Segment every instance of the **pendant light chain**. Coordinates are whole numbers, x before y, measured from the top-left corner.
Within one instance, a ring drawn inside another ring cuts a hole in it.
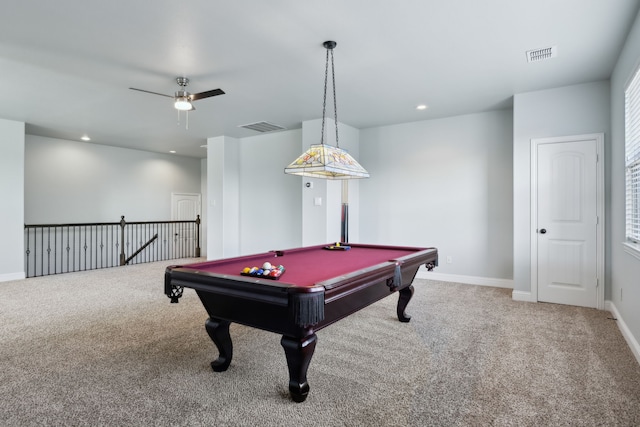
[[[332,80],[333,87],[334,109],[334,118],[335,122],[336,140],[336,147],[338,147],[339,149],[338,134],[338,128],[337,107],[336,92],[335,75],[334,60],[333,53],[333,49],[331,49],[331,58]]]
[[[326,101],[327,93],[328,77],[329,57],[329,53],[331,57],[332,83],[334,106],[334,115],[336,135],[336,147],[339,147],[338,136],[338,129],[337,106],[334,61],[333,50],[332,48],[327,48],[326,56],[325,71],[324,91],[323,104],[322,123],[321,136],[321,144],[325,143],[324,142],[325,119],[326,115]]]
[[[329,50],[328,48],[326,53],[325,70],[324,90],[323,105],[322,118],[321,141],[321,145],[324,144],[325,117],[326,107],[327,84],[328,80],[328,72],[329,54]]]

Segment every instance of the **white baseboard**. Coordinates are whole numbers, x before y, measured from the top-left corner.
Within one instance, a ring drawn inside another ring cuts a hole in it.
[[[416,276],[417,278],[442,281],[484,286],[488,286],[513,289],[513,280],[509,279],[504,279],[470,276],[446,274],[434,272],[430,272],[426,270],[420,269]]]
[[[537,302],[537,299],[533,296],[531,292],[527,291],[522,291],[514,290],[512,293],[512,300],[516,301],[529,302]]]
[[[636,339],[631,332],[618,311],[613,302],[609,301],[605,301],[605,310],[610,311],[617,320],[618,326],[622,334],[639,364],[640,364],[640,345]]]
[[[24,272],[17,272],[19,273],[0,274],[0,282],[10,281],[15,280],[21,280],[26,278],[26,276]]]

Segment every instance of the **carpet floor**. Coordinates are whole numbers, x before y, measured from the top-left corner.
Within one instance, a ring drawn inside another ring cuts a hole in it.
[[[406,311],[413,317],[410,323],[399,323],[395,317],[395,294],[318,332],[318,343],[307,375],[311,389],[308,400],[297,405],[288,398],[286,362],[278,335],[232,323],[234,358],[228,371],[215,374],[208,365],[218,355],[203,326],[207,316],[194,291],[187,289],[179,304],[170,304],[163,292],[164,267],[179,261],[145,264],[0,283],[0,426],[511,426],[640,426],[640,368],[609,312],[553,304],[514,302],[509,289],[475,286],[418,279],[414,281],[415,294]]]

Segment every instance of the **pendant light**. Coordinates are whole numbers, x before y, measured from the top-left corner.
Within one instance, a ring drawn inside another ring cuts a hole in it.
[[[337,44],[335,41],[327,41],[322,44],[326,49],[326,57],[322,122],[322,127],[320,144],[311,145],[309,149],[285,168],[284,173],[324,179],[339,180],[358,178],[368,178],[369,174],[347,151],[339,148],[338,135],[338,129],[337,108],[333,51]],[[329,56],[331,60],[331,64],[334,107],[334,115],[336,134],[336,147],[324,143],[325,116],[328,76]]]

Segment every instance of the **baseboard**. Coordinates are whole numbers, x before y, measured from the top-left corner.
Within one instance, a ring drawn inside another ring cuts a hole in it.
[[[513,280],[509,279],[504,279],[470,276],[447,274],[426,271],[421,269],[418,272],[416,276],[417,278],[442,281],[476,285],[506,288],[513,289]]]
[[[639,364],[640,364],[640,345],[629,329],[624,320],[618,311],[613,302],[609,301],[605,301],[605,310],[610,311],[617,320],[618,326],[622,334]]]
[[[17,280],[21,280],[26,278],[26,276],[24,272],[17,272],[19,273],[0,274],[0,282],[10,281]]]
[[[537,302],[537,299],[533,296],[531,292],[527,291],[520,291],[514,290],[512,293],[512,300],[516,301],[529,302]]]

